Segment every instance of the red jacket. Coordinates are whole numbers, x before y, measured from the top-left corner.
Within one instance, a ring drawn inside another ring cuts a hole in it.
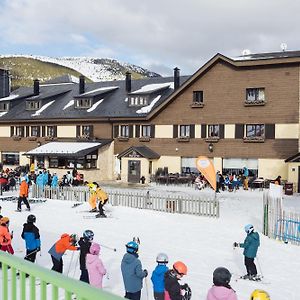
[[[28,185],[25,180],[23,180],[20,186],[20,191],[19,195],[22,197],[28,197]]]

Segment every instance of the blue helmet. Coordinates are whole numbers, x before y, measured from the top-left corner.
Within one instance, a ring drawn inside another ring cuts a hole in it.
[[[84,240],[85,239],[88,241],[92,241],[94,237],[94,234],[92,230],[85,230],[83,233]]]
[[[247,224],[244,228],[246,233],[248,234],[252,232],[253,230],[254,232],[254,228],[252,224]]]
[[[134,242],[135,241],[131,241],[126,244],[127,252],[130,253],[137,253],[138,251],[138,247],[139,249],[138,243]]]

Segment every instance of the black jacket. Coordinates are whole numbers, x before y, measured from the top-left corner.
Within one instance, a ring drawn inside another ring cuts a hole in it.
[[[182,300],[183,298],[181,294],[181,286],[179,283],[179,279],[177,279],[176,274],[173,270],[170,270],[165,273],[165,290],[168,292],[171,299],[172,300]]]
[[[81,237],[78,243],[80,247],[80,255],[79,259],[80,263],[80,270],[86,270],[86,256],[89,252],[90,246],[91,246],[91,242],[87,241],[82,237]]]

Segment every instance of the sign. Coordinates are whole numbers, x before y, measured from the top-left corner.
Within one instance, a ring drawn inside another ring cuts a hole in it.
[[[214,166],[209,159],[205,156],[199,156],[196,160],[196,166],[197,168],[210,184],[215,191],[216,189],[216,174]]]

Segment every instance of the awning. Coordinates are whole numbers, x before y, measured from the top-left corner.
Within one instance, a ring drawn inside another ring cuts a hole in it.
[[[107,141],[105,142],[52,142],[45,144],[27,152],[23,155],[32,156],[44,156],[77,157],[81,157],[86,155],[90,153],[107,144]]]

